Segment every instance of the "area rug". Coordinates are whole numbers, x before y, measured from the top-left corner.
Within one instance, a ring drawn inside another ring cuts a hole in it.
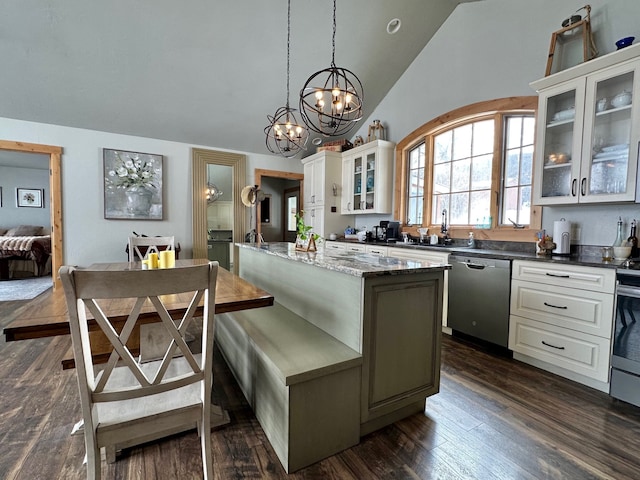
[[[0,301],[28,300],[34,298],[48,289],[52,287],[52,276],[44,276],[42,277],[38,277],[20,278],[0,281]]]

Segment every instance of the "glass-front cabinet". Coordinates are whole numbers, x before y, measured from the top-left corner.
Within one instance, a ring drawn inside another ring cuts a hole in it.
[[[531,84],[539,91],[539,103],[536,138],[536,154],[534,192],[534,203],[541,205],[633,201],[636,197],[636,180],[640,134],[640,59],[628,58],[631,51],[615,52],[538,81]],[[640,51],[634,47],[636,58]],[[554,82],[554,77],[558,77],[558,82]]]
[[[342,214],[362,214],[366,213],[385,214],[391,213],[392,183],[392,164],[394,143],[378,140],[348,151],[343,154],[342,182],[343,190],[341,209]]]

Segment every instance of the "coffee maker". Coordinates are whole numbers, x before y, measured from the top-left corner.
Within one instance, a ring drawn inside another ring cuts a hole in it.
[[[394,242],[399,240],[400,236],[400,222],[390,221],[387,226],[386,231],[385,240],[388,242]]]
[[[397,241],[400,235],[400,226],[399,222],[389,221],[380,221],[379,228],[375,228],[378,235],[377,239],[381,241],[389,242],[393,242]]]

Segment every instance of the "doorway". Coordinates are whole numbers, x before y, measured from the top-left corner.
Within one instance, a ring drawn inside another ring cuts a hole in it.
[[[282,200],[282,205],[275,205],[273,196],[271,199],[271,213],[274,214],[277,210],[278,216],[282,215],[282,227],[278,228],[278,232],[281,237],[279,241],[295,241],[295,228],[293,240],[289,240],[283,229],[288,230],[287,222],[288,216],[284,209],[286,190],[297,189],[297,209],[300,210],[300,196],[303,189],[304,181],[304,174],[298,173],[261,169],[255,169],[255,184],[259,187],[268,182],[268,179],[281,179],[289,181],[286,188],[283,188],[279,196]],[[256,214],[256,229],[259,238],[261,233],[264,237],[263,227],[264,225],[260,216],[260,208],[258,208]]]
[[[54,290],[61,287],[60,281],[57,275],[57,271],[63,264],[62,220],[61,164],[62,147],[3,140],[0,140],[0,150],[7,150],[19,152],[44,154],[49,156],[49,191],[48,202],[50,210],[51,236],[51,265]]]
[[[297,232],[296,214],[300,212],[300,186],[284,190],[283,207],[283,217],[285,220],[283,223],[283,231],[282,233],[284,241],[292,243],[296,242]]]

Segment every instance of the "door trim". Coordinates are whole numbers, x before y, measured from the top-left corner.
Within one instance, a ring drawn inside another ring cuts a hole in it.
[[[61,180],[61,156],[63,151],[63,147],[47,145],[27,143],[14,141],[0,140],[0,149],[22,152],[45,154],[49,154],[49,199],[51,231],[51,263],[53,283],[54,290],[61,287],[60,280],[57,273],[59,268],[63,265],[63,254],[62,203]]]
[[[262,181],[262,177],[269,177],[286,179],[299,181],[301,196],[303,191],[304,177],[304,173],[298,173],[255,168],[254,175],[255,184],[260,188]],[[261,226],[260,209],[257,209],[256,218],[257,216],[256,225],[256,231],[259,239],[261,232]]]

